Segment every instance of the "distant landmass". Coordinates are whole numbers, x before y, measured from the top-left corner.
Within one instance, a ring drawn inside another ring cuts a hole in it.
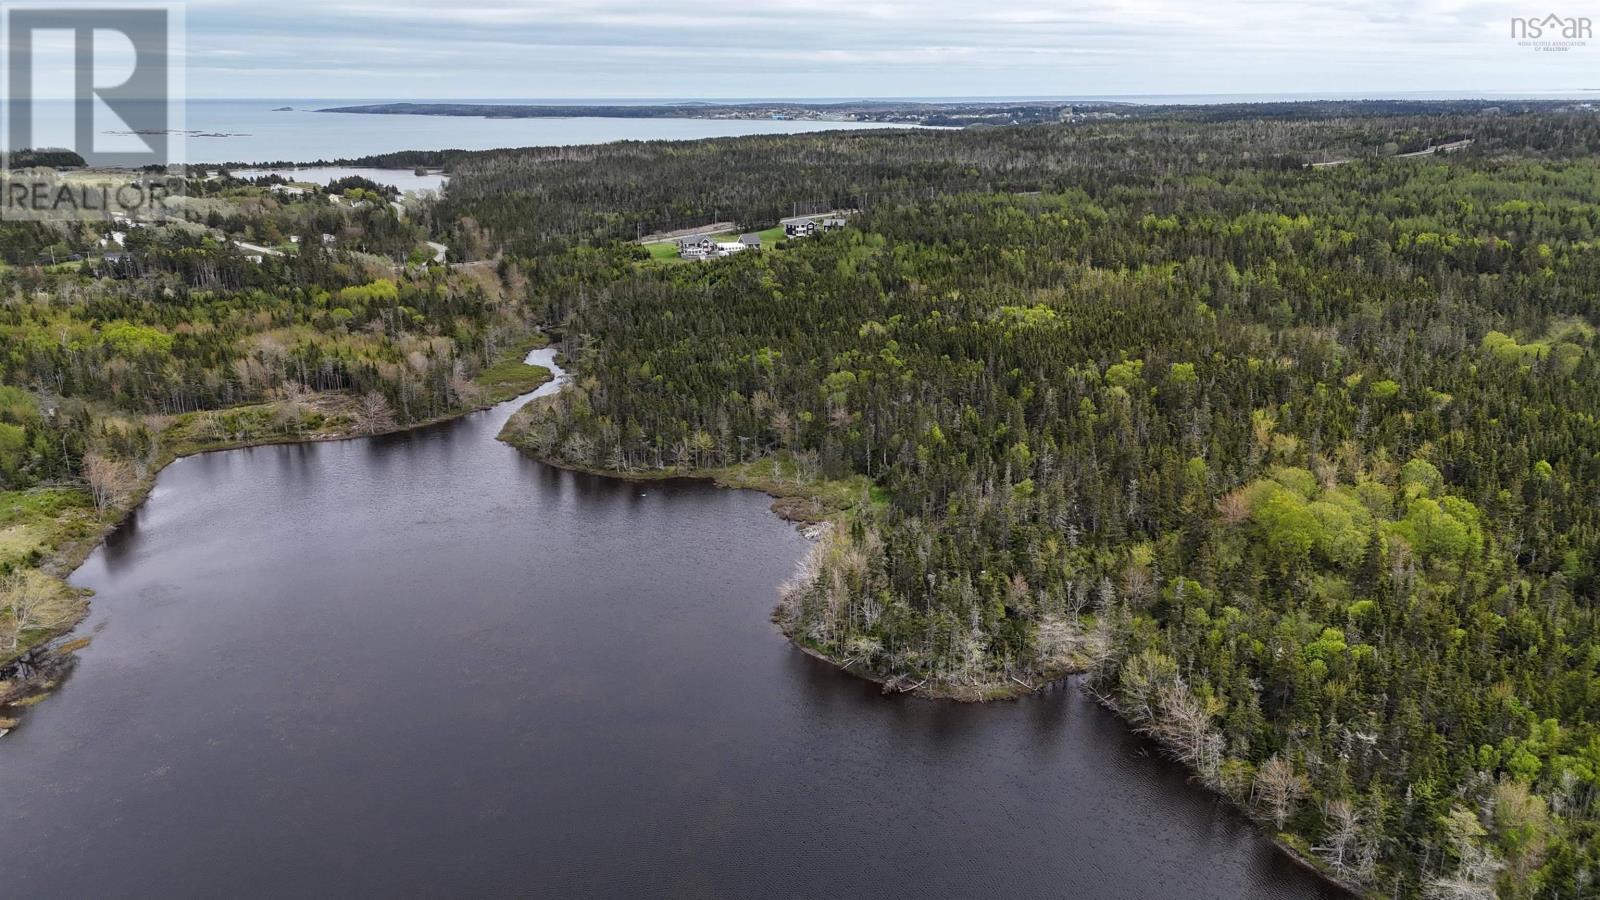
[[[799,101],[704,102],[688,101],[658,104],[598,104],[594,105],[427,102],[392,102],[324,108],[317,112],[390,115],[417,115],[497,118],[585,118],[771,120],[828,121],[952,127],[1017,125],[1151,117],[1185,118],[1201,121],[1220,121],[1243,117],[1314,119],[1345,115],[1415,115],[1449,113],[1472,114],[1490,110],[1521,113],[1575,108],[1569,99],[1517,100],[1466,99],[1432,100],[1388,99],[1285,101],[1257,99],[1202,104],[1089,100],[941,100],[937,101],[877,100],[811,102]],[[1590,103],[1578,103],[1576,108],[1591,109]]]
[[[1068,102],[1058,101],[992,101],[940,102],[888,101],[715,103],[702,101],[655,105],[594,105],[439,103],[398,102],[326,108],[318,112],[399,115],[423,115],[504,118],[685,118],[708,119],[845,121],[936,126],[1007,125],[1052,122],[1088,117],[1114,118],[1129,105],[1117,102]]]

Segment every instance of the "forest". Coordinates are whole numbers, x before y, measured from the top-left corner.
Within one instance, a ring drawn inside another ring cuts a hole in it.
[[[772,464],[773,477],[801,484],[870,479],[784,590],[777,618],[796,642],[894,688],[994,697],[1084,670],[1091,690],[1298,853],[1353,890],[1381,897],[1581,897],[1600,893],[1600,619],[1600,359],[1594,304],[1600,284],[1600,122],[1590,110],[1544,114],[1114,123],[941,135],[875,133],[490,156],[460,164],[448,214],[495,249],[526,260],[533,295],[563,339],[574,383],[550,404],[519,418],[514,443],[562,465],[640,475]],[[757,228],[816,188],[870,195],[844,230],[703,264],[652,261],[639,245],[606,240],[679,185],[683,215],[721,216]],[[1407,143],[1464,139],[1474,143],[1449,156],[1398,158]],[[566,223],[587,245],[561,253],[547,251]],[[719,181],[697,175],[708,158],[728,163]],[[1353,157],[1346,165],[1307,168],[1316,154]]]
[[[70,552],[118,518],[167,458],[193,449],[401,427],[451,414],[527,384],[510,360],[539,327],[561,339],[573,382],[552,400],[517,417],[510,441],[557,464],[634,476],[763,470],[773,492],[815,495],[831,525],[782,593],[775,617],[795,642],[891,689],[990,698],[1038,688],[1068,672],[1296,854],[1371,897],[1570,898],[1600,895],[1600,461],[1600,116],[1585,106],[1321,105],[1154,110],[1128,119],[953,131],[897,130],[463,153],[394,154],[392,164],[449,166],[453,182],[442,201],[395,204],[369,181],[302,187],[218,177],[192,180],[183,221],[127,231],[113,254],[104,229],[0,225],[0,371],[1,661],[59,634],[73,613],[60,602]],[[788,214],[853,210],[845,229],[704,263],[651,259],[638,236],[725,221],[756,231]],[[447,243],[453,264],[431,264],[423,239]],[[1464,141],[1451,153],[1400,155]]]
[[[970,129],[844,132],[732,138],[687,142],[659,141],[469,153],[398,154],[370,161],[394,165],[447,165],[456,176],[430,227],[453,246],[476,246],[483,228],[494,234],[493,246],[523,257],[555,252],[576,242],[594,244],[730,220],[754,230],[787,216],[918,200],[963,191],[1014,193],[1063,190],[1092,182],[1104,188],[1144,183],[1154,174],[1205,177],[1230,168],[1298,170],[1307,163],[1344,159],[1384,158],[1468,137],[1531,154],[1600,152],[1600,134],[1591,113],[1556,112],[1451,114],[1445,104],[1399,116],[1352,115],[1352,104],[1271,104],[1277,112],[1266,117],[1249,107],[1187,107],[1165,116],[1150,114],[1128,121]],[[1307,118],[1316,109],[1327,117]]]
[[[547,374],[518,362],[537,335],[515,265],[435,265],[416,219],[426,202],[393,203],[393,191],[359,178],[280,191],[284,180],[192,179],[187,184],[179,218],[164,223],[0,224],[0,349],[0,694],[0,703],[34,686],[28,654],[72,626],[85,611],[84,599],[61,580],[143,494],[160,468],[176,456],[212,448],[386,431],[433,420],[526,392]]]

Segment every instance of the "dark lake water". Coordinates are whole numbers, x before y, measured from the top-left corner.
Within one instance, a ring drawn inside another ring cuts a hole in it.
[[[180,460],[162,474],[148,502],[74,576],[99,593],[83,630],[94,638],[73,675],[0,743],[0,892],[13,897],[164,896],[538,896],[1284,898],[1332,896],[1069,684],[1017,702],[972,706],[889,696],[793,649],[768,622],[776,587],[806,548],[803,537],[768,513],[766,497],[690,483],[637,485],[558,471],[527,460],[493,439],[511,405],[438,427],[380,439],[230,451]]]

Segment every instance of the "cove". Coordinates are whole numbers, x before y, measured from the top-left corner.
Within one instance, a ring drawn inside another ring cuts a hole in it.
[[[1342,896],[1297,866],[1069,682],[1019,700],[975,706],[889,695],[792,647],[769,621],[776,590],[807,546],[795,529],[769,513],[767,497],[688,481],[636,484],[544,467],[493,439],[519,400],[445,424],[377,438],[223,451],[179,460],[162,472],[149,498],[72,577],[97,595],[79,634],[93,638],[70,677],[0,742],[0,892],[16,897],[429,895],[901,897],[1292,898]]]

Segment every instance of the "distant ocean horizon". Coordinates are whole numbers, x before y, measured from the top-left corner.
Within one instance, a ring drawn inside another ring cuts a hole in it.
[[[1183,105],[1331,100],[1433,100],[1600,99],[1600,89],[1540,92],[1469,91],[1124,95],[880,98],[384,98],[189,98],[184,105],[184,122],[173,126],[187,132],[181,161],[192,163],[263,163],[333,161],[411,150],[481,150],[522,147],[587,145],[626,140],[684,140],[714,137],[894,127],[876,123],[777,119],[618,118],[491,118],[319,113],[329,107],[398,102],[558,105],[660,105],[694,103],[853,102],[869,99],[890,102],[1063,102]],[[71,103],[64,100],[45,100],[38,103],[35,146],[69,146]],[[116,133],[119,121],[96,123],[99,141],[129,141],[137,138]]]
[[[1210,105],[1228,103],[1287,102],[1370,100],[1536,100],[1593,99],[1600,91],[1600,87],[1533,91],[1478,90],[1288,92],[1108,94],[1049,94],[895,96],[891,95],[719,97],[715,96],[553,98],[521,97],[295,98],[190,98],[190,103],[255,101],[261,99],[314,108],[400,102],[455,104],[512,104],[568,106],[585,105],[669,105],[699,103],[724,104],[888,102],[937,103],[978,102],[1123,102],[1142,105]]]
[[[183,121],[170,123],[172,130],[187,132],[172,160],[192,164],[270,164],[344,160],[410,150],[469,150],[598,144],[626,140],[687,140],[712,137],[897,127],[873,123],[762,119],[741,120],[678,118],[530,118],[496,119],[467,117],[349,114],[318,112],[325,107],[402,101],[378,99],[313,100],[276,98],[246,99],[190,99],[184,104]],[[35,147],[72,146],[72,101],[40,100],[34,114]],[[106,112],[95,128],[98,150],[135,149],[125,124]]]

